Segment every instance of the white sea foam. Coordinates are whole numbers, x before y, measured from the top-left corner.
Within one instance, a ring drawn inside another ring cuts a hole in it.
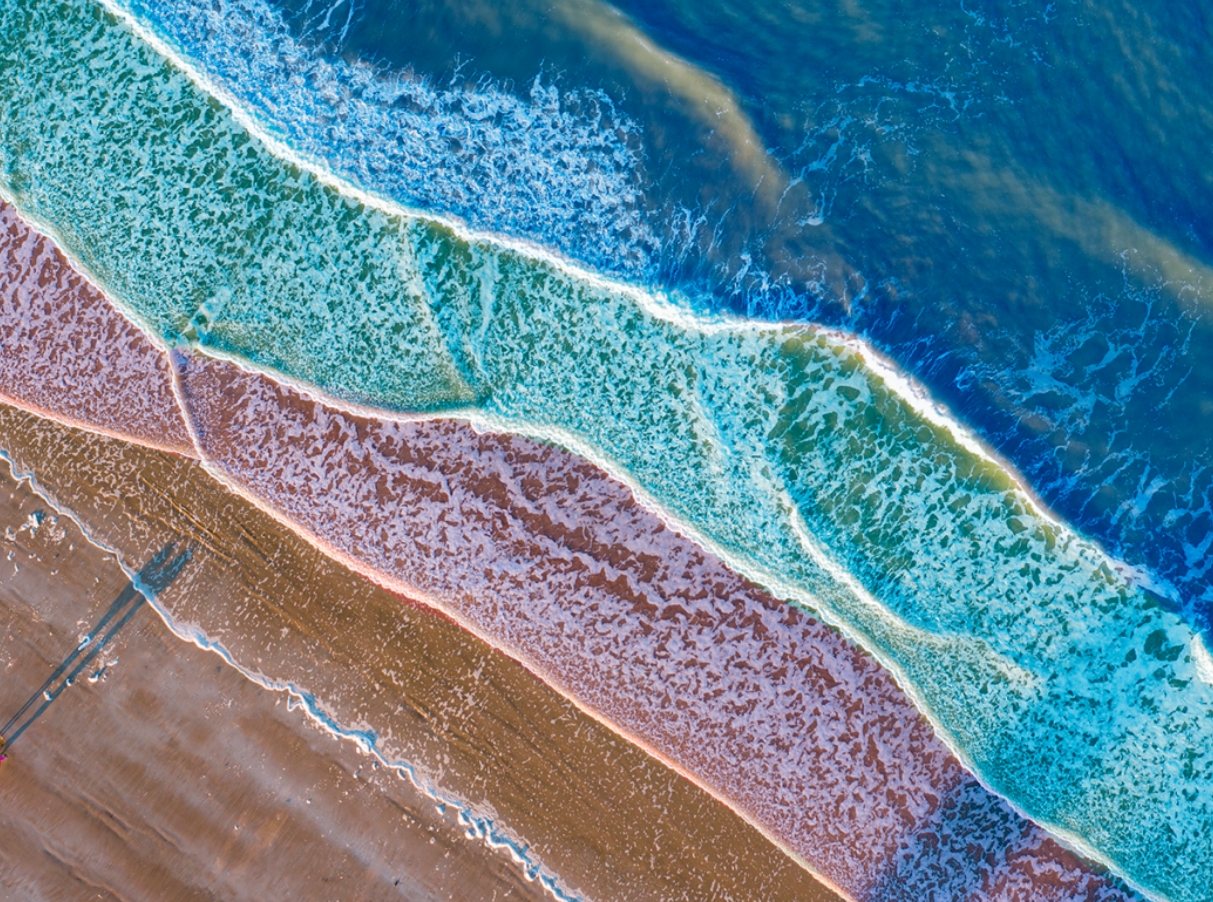
[[[291,34],[280,13],[264,0],[222,0],[215,4],[146,4],[138,0],[106,0],[107,7],[126,18],[178,64],[188,60],[192,77],[267,133],[290,146],[292,155],[306,159],[312,168],[337,171],[344,179],[407,204],[471,222],[481,228],[527,236],[609,269],[639,274],[649,270],[656,240],[644,219],[641,197],[642,170],[636,128],[601,91],[563,91],[537,76],[523,95],[483,78],[473,87],[439,87],[432,79],[324,55]]]
[[[1196,672],[1201,680],[1213,686],[1213,657],[1207,649],[1201,636],[1197,633],[1191,641],[1190,650],[1195,666]]]
[[[447,138],[428,129],[447,129],[479,142],[477,124],[519,104],[551,108],[550,102],[519,100],[484,81],[475,91],[439,90],[427,83],[322,56],[291,35],[272,6],[259,0],[233,0],[215,11],[192,4],[141,5],[137,0],[107,0],[132,11],[160,37],[170,36],[178,59],[192,59],[214,93],[260,122],[263,132],[279,135],[291,154],[309,157],[313,170],[334,171],[347,180],[427,209],[468,219],[477,228],[530,236],[535,242],[555,248],[598,271],[631,274],[644,271],[615,265],[620,254],[651,256],[653,235],[637,238],[633,193],[638,183],[628,173],[640,164],[628,139],[619,144],[610,135],[613,122],[634,138],[636,125],[621,118],[577,124],[565,115],[544,125],[539,143],[525,141],[524,165],[571,147],[578,162],[561,179],[571,193],[556,199],[509,194],[523,188],[533,191],[535,178],[520,178],[511,186],[504,170],[492,164],[499,152],[491,141],[475,154],[446,153]],[[817,137],[838,132],[830,141],[848,143],[848,151],[826,150],[805,169],[816,173],[837,170],[843,157],[860,162],[865,149],[845,133],[850,126],[872,125],[870,105],[888,96],[923,98],[919,118],[953,117],[975,102],[974,96],[959,96],[953,83],[867,75],[854,85],[838,87],[841,109],[858,108],[818,124]],[[1198,561],[1178,577],[1181,588],[1141,566],[1121,569],[1127,578],[1177,603],[1184,592],[1201,594],[1206,560],[1199,543],[1177,543],[1173,557],[1185,555]],[[946,411],[939,411],[958,441],[975,443],[1010,473],[1013,468]],[[584,164],[608,148],[612,166],[606,189],[583,177],[590,169]],[[387,159],[391,142],[383,137],[400,133],[410,143],[400,159],[369,175],[366,159]],[[440,174],[430,195],[418,195],[418,162],[427,154],[439,154],[425,165]],[[383,96],[410,97],[410,111],[381,109]],[[479,187],[462,184],[482,163],[494,176]],[[1115,517],[1128,523],[1140,513],[1133,504],[1150,500],[1145,490]],[[1181,525],[1198,521],[1208,500],[1194,499]],[[586,217],[618,215],[616,230],[599,228]],[[654,293],[653,306],[692,306]],[[879,370],[881,355],[864,341],[861,350]],[[1031,378],[1042,369],[1034,364],[1013,375],[1012,381]],[[1015,476],[1040,510],[1048,513],[1025,479]],[[456,95],[466,97],[473,113],[467,124]],[[1078,398],[1072,410],[1091,406],[1091,396]],[[629,213],[623,214],[613,200],[626,196]],[[923,394],[922,414],[937,407]],[[912,383],[902,396],[917,395],[922,387]],[[888,381],[906,378],[893,366]],[[1068,491],[1051,483],[1054,498]],[[577,245],[591,235],[593,247]]]

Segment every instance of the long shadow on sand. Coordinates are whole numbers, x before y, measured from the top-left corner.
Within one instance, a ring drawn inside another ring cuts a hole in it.
[[[80,675],[97,656],[134,617],[146,601],[145,592],[154,594],[164,590],[175,580],[192,555],[189,548],[174,556],[176,544],[170,543],[154,556],[142,569],[134,580],[128,582],[93,628],[77,646],[55,669],[42,685],[0,729],[0,752],[10,751],[16,741]]]

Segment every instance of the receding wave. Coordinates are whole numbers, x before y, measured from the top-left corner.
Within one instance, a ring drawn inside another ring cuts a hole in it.
[[[1051,302],[1052,328],[1036,335],[1044,320],[998,317],[997,340],[1022,349],[986,355],[968,346],[964,316],[930,313],[913,300],[914,283],[869,260],[859,273],[850,262],[901,255],[900,249],[857,239],[844,251],[809,226],[828,218],[843,181],[883,181],[871,157],[874,144],[914,143],[948,119],[1012,101],[982,82],[951,76],[911,82],[865,74],[857,84],[836,84],[797,151],[770,154],[732,92],[694,64],[669,55],[609,6],[596,2],[556,4],[551,13],[625,65],[639,85],[658,79],[687,103],[688,121],[712,121],[712,139],[671,152],[645,140],[645,128],[617,112],[601,91],[559,93],[536,82],[520,101],[511,86],[482,79],[474,90],[436,90],[415,76],[338,58],[368,50],[348,34],[383,11],[309,5],[308,26],[292,33],[275,0],[224,0],[218,5],[107,0],[151,29],[204,74],[206,83],[304,155],[359,185],[429,211],[455,213],[481,228],[522,236],[586,262],[596,270],[650,283],[667,277],[693,305],[744,309],[761,318],[824,321],[873,336],[906,367],[933,380],[1028,477],[1048,502],[1125,559],[1150,569],[1161,592],[1208,638],[1212,592],[1208,578],[1210,470],[1199,465],[1203,443],[1156,440],[1150,422],[1134,412],[1183,399],[1188,423],[1208,384],[1192,332],[1199,320],[1208,268],[1107,202],[1081,200],[995,168],[929,163],[939,183],[868,201],[888,209],[921,192],[968,198],[955,215],[989,224],[1018,217],[1025,238],[1004,243],[1000,253],[1037,241],[1076,242],[1082,253],[1059,266],[1049,293],[1100,290],[1081,275],[1093,260],[1118,261],[1133,274],[1115,303],[1089,302],[1067,315]],[[1034,263],[960,269],[979,315]],[[690,171],[671,177],[672,160],[720,152],[735,178],[710,182],[714,214],[702,207],[705,185]],[[979,70],[993,64],[992,35],[1009,27],[976,15],[973,23],[992,30],[962,54]],[[879,217],[868,226],[930,245],[931,223]],[[1108,342],[1098,362],[1054,351],[1057,344]],[[764,102],[797,91],[797,78],[758,91]],[[1180,302],[1165,313],[1146,294],[1161,292]],[[700,185],[699,201],[670,187],[682,181]],[[700,21],[697,36],[712,45],[711,28]],[[1075,400],[1057,409],[1055,392]],[[910,337],[898,320],[914,319]],[[762,28],[741,38],[761,41]]]
[[[5,338],[0,339],[0,400],[91,430],[188,455],[196,452],[174,404],[165,355],[111,307],[106,298],[68,265],[54,245],[22,224],[12,207],[0,201],[0,274],[6,286],[0,297],[0,324]]]
[[[556,441],[600,463],[738,571],[839,626],[891,668],[941,733],[985,782],[1031,816],[1108,862],[1141,887],[1175,899],[1201,899],[1213,856],[1210,717],[1213,689],[1200,675],[1208,656],[1196,635],[1087,541],[1042,514],[1011,477],[950,427],[924,414],[845,340],[811,329],[706,323],[677,316],[652,297],[588,277],[560,264],[397,210],[370,206],[273,157],[222,108],[111,18],[88,4],[8,1],[0,67],[12,94],[0,122],[4,194],[43,225],[125,310],[169,343],[189,342],[319,387],[334,397],[386,411],[471,415],[499,429]]]
[[[987,898],[1014,898],[1017,893],[1123,900],[1121,890],[1087,871],[963,772],[885,673],[834,632],[745,583],[638,505],[622,485],[558,449],[449,422],[381,423],[333,410],[231,364],[174,352],[181,401],[206,463],[222,478],[369,575],[433,602],[490,642],[521,659],[590,710],[712,789],[851,898],[867,900],[940,897],[965,898],[984,886],[1001,888]],[[987,854],[961,856],[971,842]]]

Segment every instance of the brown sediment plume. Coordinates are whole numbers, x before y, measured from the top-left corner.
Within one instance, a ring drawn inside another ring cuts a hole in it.
[[[591,899],[829,900],[838,898],[727,807],[583,712],[519,665],[449,621],[401,604],[397,596],[351,572],[211,478],[197,462],[83,432],[0,406],[0,445],[19,469],[36,471],[39,490],[73,512],[96,540],[116,549],[135,567],[169,541],[190,541],[196,550],[189,566],[159,600],[183,629],[194,624],[227,649],[241,666],[315,695],[326,712],[345,726],[375,730],[382,754],[417,764],[422,774],[516,834],[562,885]]]
[[[12,745],[9,759],[0,766],[0,897],[6,899],[221,900],[248,902],[326,898],[348,900],[467,899],[536,900],[547,894],[504,856],[467,841],[455,817],[438,813],[431,799],[383,768],[375,770],[354,746],[310,725],[301,711],[289,711],[282,694],[267,693],[213,655],[180,640],[145,606]],[[15,712],[77,645],[111,602],[129,591],[129,580],[114,558],[86,541],[68,517],[55,517],[27,484],[17,484],[0,469],[0,722]]]
[[[0,401],[96,431],[192,456],[193,446],[172,395],[166,356],[75,269],[52,242],[32,230],[7,203],[0,199]]]
[[[454,421],[390,423],[347,414],[230,363],[174,352],[179,393],[204,461],[224,479],[337,556],[398,590],[421,594],[485,640],[522,661],[593,714],[719,796],[844,893],[856,899],[1123,900],[1132,896],[1091,869],[977,783],[947,750],[885,671],[833,631],[755,588],[637,504],[626,487],[561,449],[514,437],[479,433]]]

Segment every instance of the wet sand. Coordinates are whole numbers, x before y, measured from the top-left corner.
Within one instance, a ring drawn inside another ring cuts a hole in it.
[[[170,540],[184,538],[196,544],[195,558],[161,600],[180,624],[196,624],[227,647],[241,665],[310,692],[345,726],[374,725],[383,754],[415,763],[424,775],[514,832],[566,886],[592,899],[831,899],[835,896],[732,812],[694,785],[585,714],[521,667],[451,623],[403,603],[399,597],[353,574],[213,480],[193,461],[76,430],[10,408],[0,408],[0,444],[22,469],[36,469],[41,488],[77,514],[91,532],[137,567]],[[273,696],[245,681],[251,692]]]
[[[300,710],[288,711],[282,694],[265,692],[212,654],[178,639],[146,604],[76,681],[13,742],[9,759],[0,765],[0,896],[7,900],[292,900],[316,898],[359,900],[538,899],[545,895],[504,856],[467,841],[460,826],[408,783],[383,769],[376,770],[356,747],[314,727]],[[0,465],[0,718],[6,721],[65,657],[129,581],[114,559],[85,541],[70,519],[50,516],[32,531],[30,516],[47,504]]]

